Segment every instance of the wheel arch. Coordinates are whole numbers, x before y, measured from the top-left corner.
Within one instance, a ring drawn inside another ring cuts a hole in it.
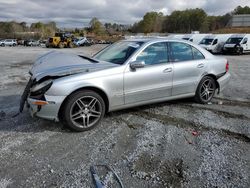
[[[214,79],[216,85],[216,89],[218,89],[218,94],[220,90],[220,86],[217,80],[218,79],[217,76],[211,73],[210,73],[208,74],[207,74],[201,77],[200,81],[205,77],[205,76],[210,77]],[[199,83],[201,82],[199,82],[196,88],[196,90],[197,90]]]
[[[100,95],[103,99],[105,104],[105,112],[108,112],[109,110],[109,99],[107,94],[101,89],[96,87],[90,86],[85,86],[87,87],[82,87],[77,89],[72,92],[66,97],[62,103],[58,112],[58,116],[60,120],[61,118],[61,116],[63,108],[67,101],[69,97],[70,96],[75,93],[80,91],[87,90],[93,91]]]

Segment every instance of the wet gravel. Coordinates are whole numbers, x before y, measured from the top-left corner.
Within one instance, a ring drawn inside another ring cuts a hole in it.
[[[0,187],[94,187],[89,170],[91,165],[102,164],[108,164],[116,171],[126,188],[184,187],[250,187],[250,86],[250,55],[236,56],[227,56],[230,64],[230,70],[232,77],[230,84],[220,95],[215,97],[211,104],[201,105],[196,103],[191,99],[179,100],[129,109],[107,114],[101,124],[91,131],[80,133],[73,133],[66,129],[60,124],[36,118],[31,118],[26,110],[17,117],[12,118],[18,110],[20,96],[28,79],[28,71],[37,56],[41,55],[51,49],[36,47],[5,47],[0,49],[0,130]],[[91,55],[104,47],[104,45],[93,45],[95,46],[70,49],[54,49],[57,50],[85,55]],[[117,182],[110,174],[100,171],[100,176],[108,187],[117,187]]]

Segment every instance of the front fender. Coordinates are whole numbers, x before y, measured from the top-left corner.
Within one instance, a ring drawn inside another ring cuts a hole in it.
[[[54,81],[51,87],[46,93],[46,95],[55,96],[68,96],[75,91],[84,88],[89,88],[89,87],[98,89],[105,93],[109,101],[109,107],[111,108],[114,106],[124,105],[123,84],[123,74],[114,74],[112,75],[111,75],[86,79],[85,80],[82,76],[78,78],[69,76],[69,77],[60,78],[55,80]]]

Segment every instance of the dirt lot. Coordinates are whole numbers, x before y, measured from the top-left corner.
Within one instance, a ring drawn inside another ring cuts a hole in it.
[[[0,140],[0,187],[93,187],[89,167],[94,164],[108,164],[113,167],[122,180],[126,188],[155,187],[250,187],[250,75],[250,55],[236,56],[227,56],[230,63],[230,71],[232,75],[232,79],[227,89],[213,100],[212,104],[204,105],[197,104],[189,99],[169,102],[125,110],[108,114],[100,126],[88,132],[80,133],[73,133],[64,128],[59,124],[39,119],[32,119],[26,110],[16,118],[11,118],[18,110],[20,95],[28,79],[27,73],[36,57],[48,51],[48,49],[36,47],[25,48],[19,47],[14,48],[6,47],[0,49]],[[74,49],[64,49],[60,50],[74,53],[90,55],[105,46],[99,45]],[[107,175],[105,181],[112,180],[111,176]]]

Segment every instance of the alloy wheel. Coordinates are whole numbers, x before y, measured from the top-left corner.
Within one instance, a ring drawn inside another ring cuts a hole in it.
[[[70,119],[75,126],[82,128],[88,128],[96,124],[96,122],[98,122],[101,117],[102,113],[102,107],[101,103],[96,97],[92,96],[85,96],[76,100],[71,107],[70,112]]]
[[[202,84],[200,92],[200,97],[205,101],[210,101],[213,96],[215,92],[215,87],[214,82],[210,79],[206,79]]]

